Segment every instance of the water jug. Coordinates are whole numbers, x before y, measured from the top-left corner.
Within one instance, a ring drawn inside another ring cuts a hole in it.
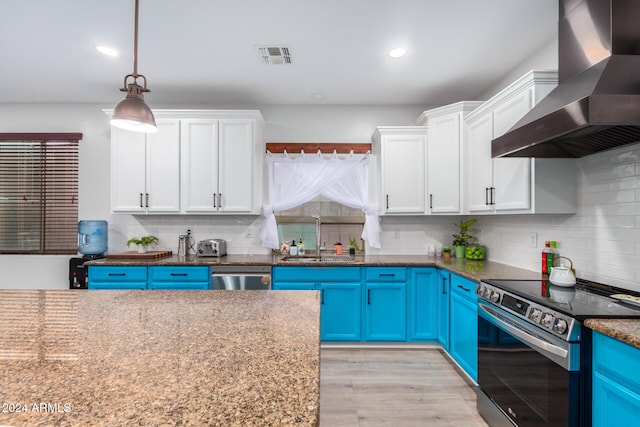
[[[78,222],[78,252],[84,255],[101,255],[107,252],[108,244],[108,225],[107,221],[101,220],[83,220]]]

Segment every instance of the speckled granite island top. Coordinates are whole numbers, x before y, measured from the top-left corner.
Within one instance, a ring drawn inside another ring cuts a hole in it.
[[[0,425],[23,426],[110,426],[155,425],[268,426],[315,426],[319,422],[319,301],[316,291],[152,291],[26,291],[0,291]]]

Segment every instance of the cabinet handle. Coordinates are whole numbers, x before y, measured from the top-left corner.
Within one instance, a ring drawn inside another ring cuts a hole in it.
[[[446,279],[444,276],[442,279],[442,294],[447,294],[446,289]]]
[[[433,207],[433,194],[430,194],[429,197],[430,198],[429,203],[429,208],[432,209]]]
[[[385,277],[395,277],[395,274],[393,273],[383,273],[379,274],[379,276],[380,278]]]
[[[214,208],[218,207],[216,205],[216,195],[217,194],[213,193],[213,206]]]
[[[108,273],[108,276],[112,277],[117,276],[126,276],[126,273]]]
[[[389,209],[389,196],[387,193],[386,198],[386,209]]]
[[[141,208],[145,207],[143,205],[143,193],[139,193],[140,201],[140,208]]]
[[[324,289],[321,289],[321,305],[325,304],[324,303]]]
[[[459,288],[465,291],[465,292],[469,292],[471,290],[467,288],[466,288],[461,285],[458,285],[458,289]]]
[[[485,205],[490,205],[489,198],[489,189],[487,186],[485,189]]]
[[[371,301],[371,289],[368,289],[367,292],[367,304],[369,305],[371,304],[370,299]]]
[[[496,204],[495,199],[495,187],[491,187],[490,198],[491,205],[495,205]]]
[[[146,193],[145,202],[145,207],[148,208],[149,206],[149,193]]]
[[[177,276],[181,276],[183,277],[188,275],[188,273],[171,273],[170,275],[173,277]]]
[[[221,208],[222,208],[222,194],[220,193],[218,193],[218,207]]]

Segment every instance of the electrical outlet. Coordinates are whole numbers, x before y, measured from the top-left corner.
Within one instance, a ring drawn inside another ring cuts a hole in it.
[[[537,248],[537,233],[535,232],[530,232],[529,235],[529,247],[535,248],[536,246]]]
[[[192,233],[192,228],[187,228],[186,231],[186,235],[190,236]]]

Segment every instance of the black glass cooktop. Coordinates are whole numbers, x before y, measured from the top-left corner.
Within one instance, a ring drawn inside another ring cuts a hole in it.
[[[611,295],[622,294],[640,296],[640,294],[626,290],[592,282],[588,282],[579,280],[575,287],[556,287],[546,280],[500,280],[486,279],[482,281],[508,291],[523,298],[553,309],[582,321],[587,318],[640,318],[640,306],[612,298]]]

